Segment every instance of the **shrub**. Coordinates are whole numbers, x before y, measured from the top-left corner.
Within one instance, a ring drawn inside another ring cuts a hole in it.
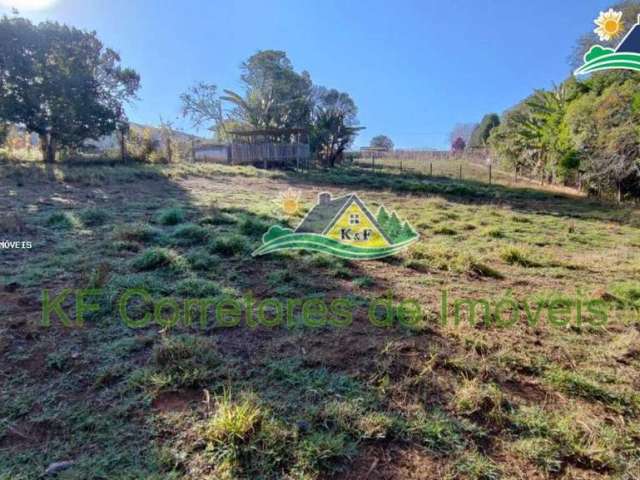
[[[185,218],[185,212],[180,208],[174,208],[176,207],[164,209],[159,211],[157,215],[157,220],[159,224],[166,225],[176,225],[183,222]]]

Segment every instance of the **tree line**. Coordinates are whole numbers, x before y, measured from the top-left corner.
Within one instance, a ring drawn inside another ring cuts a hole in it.
[[[3,16],[0,20],[0,143],[4,142],[16,126],[38,136],[43,161],[54,162],[57,154],[86,149],[88,140],[96,140],[117,133],[122,159],[136,157],[169,159],[183,155],[180,142],[175,142],[171,122],[162,122],[159,136],[150,131],[131,131],[125,108],[127,104],[137,99],[136,94],[140,86],[140,75],[132,69],[122,66],[120,56],[101,42],[95,32],[88,32],[56,22],[33,23],[25,18]],[[362,127],[358,125],[356,104],[348,93],[313,84],[309,72],[296,72],[284,51],[266,50],[258,52],[241,64],[241,91],[221,90],[213,83],[200,82],[181,95],[182,113],[196,125],[209,127],[215,140],[226,142],[237,131],[262,130],[269,141],[288,143],[297,140],[292,132],[303,132],[314,156],[327,166],[333,166],[340,161]]]
[[[585,79],[572,76],[550,89],[537,90],[504,113],[499,125],[492,129],[487,142],[494,157],[521,173],[539,178],[542,182],[557,183],[576,186],[593,195],[615,196],[618,200],[640,196],[640,73],[628,70],[595,72]],[[584,53],[593,44],[600,43],[594,33],[583,35],[577,42],[571,61],[572,68],[580,64]],[[631,19],[629,27],[640,13],[640,1],[625,1],[612,6],[614,10],[623,11],[623,19]],[[618,39],[604,46],[614,46]]]

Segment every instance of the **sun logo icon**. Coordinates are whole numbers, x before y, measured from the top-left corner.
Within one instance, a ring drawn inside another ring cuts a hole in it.
[[[607,12],[600,12],[598,18],[593,22],[598,26],[594,31],[599,37],[600,41],[608,41],[617,37],[621,34],[624,27],[623,23],[621,20],[622,12],[616,11],[610,8]]]
[[[284,213],[291,216],[299,212],[301,208],[300,197],[300,191],[294,190],[289,188],[285,191],[280,193],[278,201]]]

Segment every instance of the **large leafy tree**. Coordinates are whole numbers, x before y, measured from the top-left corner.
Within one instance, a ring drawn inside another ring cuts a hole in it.
[[[327,166],[333,167],[341,159],[344,152],[352,143],[356,135],[363,128],[358,126],[357,115],[357,108],[352,98],[346,93],[317,86],[314,90],[314,103],[310,131],[310,145],[313,153]]]
[[[134,98],[140,82],[139,76],[135,71],[121,66],[119,54],[109,48],[105,48],[94,32],[90,33],[54,22],[46,22],[34,25],[28,19],[3,17],[0,21],[0,120],[24,125],[28,131],[39,135],[44,161],[53,163],[58,147],[79,147],[86,139],[96,139],[117,129],[123,132],[127,130],[127,121],[124,109],[124,103]]]
[[[285,142],[292,141],[293,137],[287,133],[287,129],[302,128],[309,132],[309,141],[312,152],[327,166],[334,166],[352,142],[360,129],[357,124],[357,108],[352,98],[346,93],[313,85],[308,72],[297,73],[284,52],[271,50],[256,53],[242,64],[242,81],[244,88],[242,94],[223,89],[223,95],[219,96],[217,86],[205,83],[197,84],[181,95],[182,112],[196,126],[208,125],[219,141],[229,141],[231,131],[262,130],[269,132],[264,136],[273,141]]]
[[[255,54],[242,64],[241,80],[245,91],[241,94],[230,90],[224,90],[224,94],[221,99],[231,105],[229,118],[257,129],[282,129],[303,127],[308,125],[313,108],[312,97],[312,80],[307,72],[298,73],[294,71],[293,66],[284,51],[266,50]]]

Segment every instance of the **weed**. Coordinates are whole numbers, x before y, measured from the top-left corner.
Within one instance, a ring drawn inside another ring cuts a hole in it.
[[[533,267],[538,267],[542,265],[532,258],[531,253],[517,247],[513,246],[508,246],[503,248],[500,252],[500,257],[506,262],[510,264],[516,264],[526,268]]]
[[[254,434],[258,427],[263,415],[262,411],[253,399],[246,398],[238,402],[232,401],[228,391],[223,396],[216,399],[216,410],[213,416],[207,423],[203,432],[203,437],[207,442],[237,444],[248,440],[250,435]]]
[[[316,474],[323,471],[331,472],[339,467],[341,462],[348,460],[355,455],[355,444],[349,440],[347,436],[343,433],[323,432],[315,432],[304,438],[296,450],[296,468],[304,472],[308,472]]]
[[[221,362],[214,344],[209,339],[192,335],[179,335],[163,337],[162,342],[154,347],[151,358],[151,365],[145,368],[133,372],[128,381],[135,387],[144,389],[148,394],[154,396],[163,391],[177,390],[183,388],[194,388],[203,386],[220,375]]]
[[[489,458],[475,451],[465,454],[453,465],[457,476],[462,475],[464,479],[475,480],[497,480],[503,477],[502,476],[499,467]]]
[[[512,446],[513,450],[520,455],[542,469],[545,473],[550,474],[560,472],[563,463],[562,458],[562,452],[560,447],[554,442],[546,438],[535,437],[517,440]]]
[[[422,411],[407,420],[406,430],[410,437],[421,443],[430,450],[439,454],[449,454],[459,450],[463,449],[466,443],[462,433],[460,425],[452,418],[447,415],[440,410],[434,410],[428,413]]]
[[[500,389],[494,384],[488,384],[482,383],[476,378],[472,379],[465,379],[457,390],[453,402],[454,408],[456,412],[462,415],[477,415],[482,417],[486,421],[499,425],[504,424],[506,419],[505,414],[506,401]]]

